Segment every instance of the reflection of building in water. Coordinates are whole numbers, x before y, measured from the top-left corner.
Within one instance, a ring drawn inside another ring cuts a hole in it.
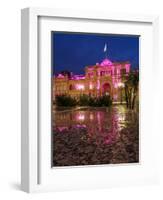
[[[60,112],[56,112],[54,122],[54,128],[58,128],[56,129],[61,132],[64,130],[68,130],[68,132],[71,128],[75,128],[75,130],[83,128],[85,129],[87,134],[91,137],[99,136],[104,138],[105,142],[105,143],[109,143],[113,142],[118,135],[120,130],[122,129],[121,123],[123,122],[123,127],[125,124],[125,110],[122,110],[120,106],[119,107],[115,107],[111,110],[107,112],[106,110],[79,110]],[[122,113],[118,112],[118,110],[123,112]]]
[[[90,66],[86,66],[85,69],[85,75],[77,75],[59,74],[54,77],[53,97],[55,98],[55,95],[61,95],[66,94],[71,96],[77,98],[81,95],[84,94],[96,97],[96,96],[109,95],[113,98],[114,101],[120,101],[122,97],[121,96],[122,87],[124,86],[123,82],[125,77],[130,71],[130,63],[128,62],[112,62],[107,58],[100,63],[101,64],[97,63],[96,65]]]

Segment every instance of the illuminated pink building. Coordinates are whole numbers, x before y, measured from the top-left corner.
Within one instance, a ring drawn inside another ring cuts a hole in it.
[[[128,74],[130,72],[130,68],[131,64],[128,62],[112,62],[107,58],[100,63],[96,63],[95,65],[91,66],[86,66],[85,69],[85,74],[83,75],[71,75],[71,76],[60,74],[54,77],[54,81],[53,94],[55,99],[55,95],[65,95],[63,94],[69,95],[75,98],[77,98],[81,95],[86,94],[84,95],[89,95],[94,97],[99,96],[105,95],[109,95],[112,97],[113,101],[122,101],[122,90],[124,86],[124,82],[125,78]]]

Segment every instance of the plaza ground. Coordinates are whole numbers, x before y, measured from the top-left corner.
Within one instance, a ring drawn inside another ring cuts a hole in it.
[[[87,165],[110,164],[131,163],[135,163],[139,162],[139,122],[138,111],[126,109],[126,105],[114,105],[109,108],[104,107],[100,108],[96,107],[81,107],[64,109],[60,109],[54,110],[53,124],[53,166],[72,166]]]

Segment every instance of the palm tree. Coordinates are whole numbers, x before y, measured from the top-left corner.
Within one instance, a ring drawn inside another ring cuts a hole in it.
[[[134,109],[135,107],[135,103],[138,91],[139,79],[139,75],[138,71],[131,71],[128,75],[127,79],[126,77],[125,86],[125,95],[127,108]]]

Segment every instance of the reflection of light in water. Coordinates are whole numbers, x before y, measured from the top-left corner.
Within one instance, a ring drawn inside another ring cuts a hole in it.
[[[101,128],[102,130],[101,126],[101,122],[102,118],[99,111],[97,112],[97,116],[98,128],[101,133]]]
[[[100,112],[97,112],[97,118],[99,122],[100,120],[101,116],[100,118]]]
[[[58,130],[61,132],[65,130],[68,130],[68,127],[58,127]]]
[[[105,144],[111,144],[114,140],[116,135],[113,135],[113,132],[111,135],[111,132],[109,136],[105,138],[104,143]]]
[[[125,115],[123,114],[118,114],[118,121],[121,122],[125,121]]]
[[[77,119],[80,121],[84,121],[85,119],[85,115],[80,113],[81,114],[77,115]]]
[[[78,125],[80,124],[76,125],[75,127],[80,128],[86,128],[86,125]]]
[[[91,112],[90,116],[90,120],[93,120],[94,118],[93,114]]]
[[[118,109],[117,118],[118,130],[120,131],[124,128],[126,127],[126,108],[123,106],[119,106]]]
[[[126,127],[128,122],[126,122],[126,109],[124,105],[120,105],[118,106],[113,106],[112,108],[108,109],[104,109],[100,108],[100,110],[97,110],[93,108],[91,109],[80,110],[68,112],[58,112],[55,116],[55,126],[60,128],[57,130],[61,132],[67,129],[67,131],[71,131],[80,130],[78,131],[80,132],[76,131],[76,133],[88,134],[88,139],[89,137],[90,141],[95,141],[100,144],[101,143],[108,145],[114,143],[121,133],[121,130]]]

